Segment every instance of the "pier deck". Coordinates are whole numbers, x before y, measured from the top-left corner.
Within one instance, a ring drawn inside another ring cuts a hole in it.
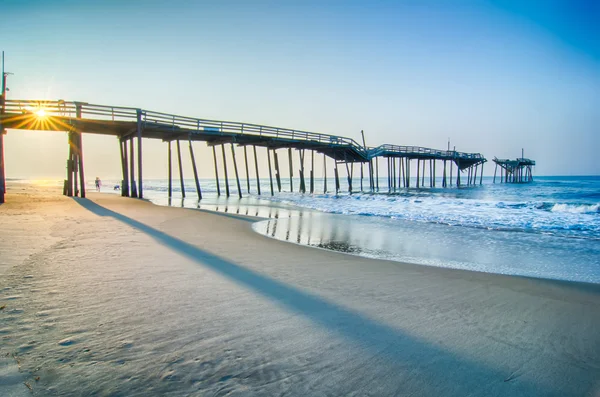
[[[218,195],[220,191],[215,147],[220,145],[225,160],[224,144],[230,144],[239,194],[241,198],[239,177],[233,145],[243,146],[246,165],[246,178],[249,182],[247,146],[254,146],[256,177],[259,179],[256,146],[267,148],[271,194],[274,194],[273,179],[271,171],[271,151],[274,158],[275,174],[279,191],[281,187],[276,149],[288,149],[290,160],[290,185],[292,176],[292,148],[300,151],[300,192],[306,192],[304,165],[304,151],[309,150],[334,159],[335,167],[336,192],[340,190],[337,164],[344,163],[348,174],[349,189],[352,193],[352,163],[361,163],[361,191],[362,187],[362,164],[369,164],[370,191],[378,190],[378,172],[374,171],[373,165],[380,157],[388,159],[388,172],[396,173],[394,158],[404,159],[407,169],[402,171],[408,180],[404,187],[410,187],[410,160],[417,160],[417,181],[419,176],[420,162],[423,161],[423,179],[425,172],[425,160],[430,162],[430,186],[435,186],[435,160],[444,160],[444,179],[443,186],[447,186],[446,177],[446,161],[453,162],[460,171],[469,170],[468,184],[474,183],[478,165],[482,165],[486,160],[481,154],[439,150],[413,146],[400,146],[388,144],[369,148],[348,137],[255,124],[195,118],[146,110],[137,108],[98,105],[75,101],[19,100],[6,100],[2,106],[3,112],[0,118],[1,129],[13,129],[59,131],[69,132],[70,149],[65,194],[78,195],[77,180],[78,171],[81,179],[81,193],[85,196],[81,133],[88,133],[114,136],[120,138],[124,194],[143,198],[142,177],[142,138],[159,139],[169,143],[169,159],[171,158],[171,142],[176,141],[179,164],[181,170],[180,141],[189,141],[198,195],[202,198],[193,156],[192,141],[203,141],[213,148]],[[135,181],[134,144],[137,140],[137,187]],[[224,160],[224,171],[226,183],[226,193],[229,197],[229,190],[227,168]],[[310,193],[314,190],[314,173],[311,166],[310,177]],[[457,171],[457,185],[460,185],[460,173]],[[171,180],[171,164],[169,160],[169,175]],[[310,161],[314,166],[314,154]]]

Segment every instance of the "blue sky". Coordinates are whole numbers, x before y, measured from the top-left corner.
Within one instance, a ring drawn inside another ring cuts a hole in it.
[[[458,150],[483,153],[487,157],[516,157],[524,146],[527,155],[538,160],[537,174],[600,174],[596,153],[600,144],[600,2],[570,1],[252,1],[2,1],[3,22],[0,26],[1,48],[6,51],[11,97],[80,100],[93,103],[130,106],[199,117],[260,123],[349,136],[359,140],[363,128],[369,144],[391,143],[444,148],[449,137]],[[10,132],[6,139],[8,176],[36,176],[42,160],[49,165],[42,168],[49,176],[62,177],[67,149],[61,134],[35,134],[34,159],[22,154],[33,133]],[[109,137],[86,137],[89,175],[119,176],[117,144]],[[146,174],[155,178],[166,175],[166,148],[156,141],[144,146],[152,162],[145,165]],[[207,149],[201,149],[201,174],[213,175]]]

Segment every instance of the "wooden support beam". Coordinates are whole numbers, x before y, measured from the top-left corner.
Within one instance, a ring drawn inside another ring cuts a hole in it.
[[[83,174],[83,134],[79,131],[77,138],[79,157],[79,184],[81,188],[79,195],[81,198],[85,198],[85,177]]]
[[[236,179],[238,194],[239,198],[242,198],[242,194],[237,164],[236,160],[235,151],[233,143],[230,143],[231,147],[232,157],[234,168]]]
[[[483,169],[484,163],[481,163],[480,181],[480,185],[482,185]]]
[[[402,157],[400,157],[398,158],[399,164],[399,169],[400,169],[398,177],[398,186],[401,187],[405,187],[405,172],[406,174],[404,162]]]
[[[4,135],[6,134],[6,130],[3,127],[0,119],[0,204],[5,203],[6,183],[5,165],[4,154]]]
[[[137,109],[137,140],[138,162],[138,189],[137,193],[139,198],[143,198],[143,188],[142,165],[142,113],[140,109]]]
[[[221,144],[222,149],[222,153],[224,170],[225,181],[226,197],[230,197],[230,191],[228,181],[228,174],[227,167],[226,156],[224,146],[224,144]]]
[[[299,149],[300,168],[299,170],[300,182],[300,186],[299,191],[302,193],[306,193],[305,179],[304,176],[304,149]]]
[[[120,143],[122,158],[123,177],[121,189],[121,195],[125,197],[129,197],[129,183],[128,160],[128,154],[127,139],[120,139],[119,141]]]
[[[498,165],[496,162],[495,167],[493,181],[493,183],[495,183],[497,171]]]
[[[436,179],[435,181],[436,173],[436,160],[432,160],[433,166],[433,177],[432,179],[433,183],[433,187],[435,187],[435,185]]]
[[[425,159],[421,162],[423,163],[422,170],[422,175],[421,186],[424,187],[425,187],[424,181],[425,175],[426,164],[426,160]]]
[[[269,172],[270,186],[271,196],[274,196],[274,190],[272,174],[271,163],[270,149],[268,148],[267,147],[268,166]],[[290,164],[291,162],[291,157],[290,159]]]
[[[180,181],[180,186],[181,190],[182,198],[185,198],[186,196],[184,183],[184,179],[182,165],[181,155],[180,142],[178,138],[176,141],[177,151],[178,161],[178,165]]]
[[[247,193],[250,194],[250,183],[249,170],[247,154],[247,147],[245,144],[243,148],[244,150],[245,169],[246,173],[247,189]]]
[[[313,194],[314,192],[314,150],[311,150],[311,162],[310,181],[310,194]]]
[[[327,157],[324,153],[323,155],[323,174],[324,190],[324,194],[328,193],[327,192],[327,172],[326,159]]]
[[[171,145],[171,141],[169,141],[168,144],[168,197],[171,198],[172,196],[172,156]]]
[[[410,160],[407,156],[406,161],[406,187],[409,188],[410,188]]]
[[[130,172],[130,179],[131,193],[130,197],[135,198],[139,197],[138,196],[137,191],[137,185],[135,179],[135,159],[134,155],[135,151],[134,146],[134,140],[132,136],[130,139],[130,146],[129,144],[130,152],[130,158],[129,156],[130,164],[129,170]]]
[[[417,159],[417,176],[416,187],[419,188],[420,186],[420,159]]]
[[[255,168],[257,184],[257,189],[258,195],[261,195],[260,179],[259,172],[258,162],[256,146],[254,144],[253,146],[254,158],[255,164]]]
[[[214,146],[212,146],[212,147],[214,162],[215,175],[217,192],[218,196],[220,196],[221,195],[219,178],[218,171],[218,167],[216,151],[216,147]]]
[[[71,197],[75,195],[74,188],[74,181],[73,177],[74,167],[74,147],[73,149],[74,143],[74,137],[73,139],[74,132],[70,131],[68,134],[69,153],[68,154],[68,163],[67,167],[68,173],[67,179],[68,181],[67,196]]]
[[[442,187],[447,187],[447,160],[443,160],[443,172]]]
[[[453,165],[454,161],[452,159],[450,162],[450,179],[449,177],[450,186],[452,186],[453,174]]]
[[[392,180],[393,174],[392,176],[391,158],[389,157],[387,157],[387,171],[388,189],[388,193],[391,193],[392,191]]]
[[[363,192],[363,183],[364,163],[361,162],[360,165],[360,191]]]
[[[78,146],[77,138],[78,138],[77,132],[73,131],[72,138],[72,142],[71,142],[73,149],[73,183],[74,187],[73,194],[75,197],[79,196],[78,181],[78,154],[77,150]]]
[[[202,194],[198,175],[197,170],[194,153],[192,143],[191,137],[188,137],[189,148],[190,156],[191,161],[194,175],[195,182],[198,199],[201,200],[202,198]]]
[[[279,192],[281,192],[281,176],[280,171],[278,158],[278,154],[274,148],[273,152],[273,156],[275,169],[275,174],[278,191]]]
[[[397,173],[396,172],[396,163],[395,158],[391,158],[392,170],[392,181],[393,191],[396,191],[397,187],[396,178]]]
[[[379,191],[379,170],[378,163],[379,163],[378,159],[380,158],[376,157],[375,160],[375,169],[376,175],[375,179],[376,185],[376,190]]]
[[[334,170],[335,180],[335,190],[336,194],[338,194],[340,189],[339,176],[338,171],[337,162],[334,158],[335,166]]]
[[[79,166],[80,186],[81,191],[80,193],[80,197],[85,198],[86,196],[86,191],[84,171],[83,154],[83,142],[82,138],[83,136],[82,132],[78,131],[77,133],[78,143],[78,162]],[[76,118],[80,119],[82,117],[81,110],[81,105],[77,103],[76,108]]]
[[[289,162],[289,166],[290,184],[290,192],[293,192],[293,173],[292,154],[292,149],[290,148],[288,148]]]

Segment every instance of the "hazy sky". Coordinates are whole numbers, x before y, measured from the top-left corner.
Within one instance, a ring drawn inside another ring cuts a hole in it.
[[[0,48],[6,51],[6,68],[15,75],[9,77],[9,98],[79,100],[97,104],[122,105],[204,118],[258,123],[348,136],[360,141],[360,129],[364,129],[369,146],[387,143],[446,148],[448,137],[457,150],[482,153],[487,157],[517,157],[524,146],[526,156],[538,160],[537,175],[600,174],[600,1],[226,1],[49,1],[1,0]],[[7,177],[63,177],[67,150],[65,133],[9,131],[6,140]],[[118,145],[115,138],[85,135],[84,144],[87,177],[119,177]],[[144,176],[158,178],[166,176],[166,143],[144,141]],[[196,144],[201,176],[213,176],[212,154],[204,144]],[[486,175],[494,171],[488,162]],[[187,176],[193,175],[186,163]]]

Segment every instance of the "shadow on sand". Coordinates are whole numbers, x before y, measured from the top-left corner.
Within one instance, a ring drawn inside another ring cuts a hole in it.
[[[111,217],[153,238],[161,244],[186,257],[200,265],[206,267],[304,317],[315,323],[348,339],[372,355],[376,355],[387,360],[388,366],[397,367],[399,372],[398,391],[400,395],[407,394],[456,396],[477,395],[496,395],[527,396],[560,394],[559,390],[549,390],[541,384],[533,384],[522,378],[514,379],[507,382],[510,372],[492,368],[482,362],[460,356],[400,330],[377,322],[367,317],[273,279],[215,255],[126,216],[103,207],[90,200],[74,198],[77,203],[98,216]]]

